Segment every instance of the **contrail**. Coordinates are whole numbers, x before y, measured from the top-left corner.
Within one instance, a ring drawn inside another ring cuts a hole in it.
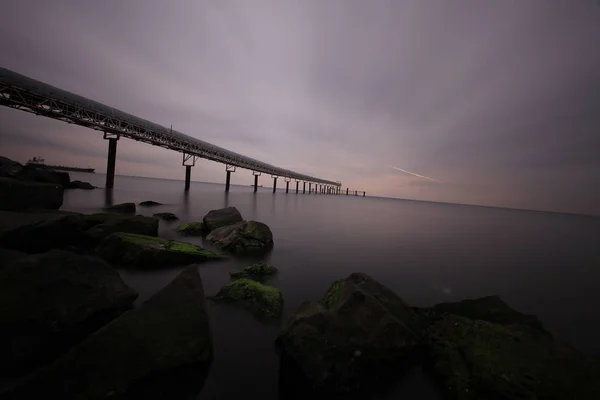
[[[414,173],[400,168],[389,165],[388,166],[392,168],[408,174],[418,177],[436,182],[441,183],[441,182],[433,178],[432,178]]]

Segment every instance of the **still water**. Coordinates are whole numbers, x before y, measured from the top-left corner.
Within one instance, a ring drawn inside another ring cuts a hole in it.
[[[555,336],[587,352],[600,354],[600,313],[596,307],[600,302],[600,218],[595,217],[379,198],[306,194],[295,194],[295,188],[288,194],[281,190],[274,194],[267,187],[254,194],[250,186],[232,186],[229,195],[224,194],[224,185],[193,182],[189,193],[184,193],[182,181],[117,176],[112,197],[102,189],[90,191],[74,190],[66,192],[63,209],[88,213],[101,211],[106,203],[157,201],[165,205],[151,208],[138,207],[138,214],[149,215],[158,212],[173,212],[182,220],[174,223],[161,222],[159,235],[168,238],[179,238],[174,229],[178,223],[200,220],[211,209],[235,205],[245,219],[254,219],[269,224],[274,236],[275,246],[270,254],[254,261],[266,261],[281,270],[269,283],[281,290],[285,298],[284,321],[304,300],[318,300],[333,281],[358,271],[366,273],[390,288],[412,306],[428,306],[440,302],[498,294],[511,306],[521,312],[535,314]],[[263,325],[243,310],[209,301],[208,305],[214,337],[215,355],[205,384],[197,399],[238,399],[242,393],[268,399],[279,399],[279,361],[273,344],[281,324]],[[124,281],[139,292],[141,302],[170,282],[182,269],[176,268],[156,272],[120,271]],[[229,279],[228,272],[248,265],[250,261],[232,259],[223,262],[203,264],[200,269],[206,295],[214,295]],[[385,398],[439,398],[424,377],[416,370]],[[104,186],[105,175],[71,173],[72,179],[86,180],[97,186]],[[202,244],[201,238],[185,238],[190,242]]]

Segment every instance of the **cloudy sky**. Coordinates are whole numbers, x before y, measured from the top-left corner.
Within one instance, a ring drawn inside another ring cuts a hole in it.
[[[363,189],[373,195],[583,213],[600,214],[600,3],[596,0],[218,0],[128,0],[83,1],[79,0],[3,0],[0,34],[0,65],[18,72],[191,135],[269,163],[327,179],[343,181],[344,187]],[[49,163],[64,163],[105,169],[107,145],[99,132],[4,108],[0,110],[0,153],[23,162],[39,154]],[[119,142],[117,174],[183,179],[181,154],[125,139]],[[204,160],[193,171],[193,180],[224,182],[224,165]],[[252,172],[240,169],[233,175],[233,183],[251,184]],[[402,169],[433,179],[407,174]]]

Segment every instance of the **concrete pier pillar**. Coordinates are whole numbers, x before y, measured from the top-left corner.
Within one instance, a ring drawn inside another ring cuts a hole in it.
[[[231,171],[226,171],[226,179],[225,192],[229,192],[230,188],[230,185]]]
[[[299,181],[296,181],[296,194],[298,194],[299,190]]]
[[[289,181],[286,181],[286,194],[290,193],[289,192]]]
[[[303,194],[307,193],[306,192],[306,182],[303,182]]]
[[[189,191],[190,187],[191,174],[191,170],[192,166],[190,165],[186,165],[185,186],[185,191]]]
[[[312,189],[312,183],[309,182],[309,195],[311,193]]]
[[[276,191],[277,181],[277,177],[273,177],[273,193],[277,192]]]
[[[367,196],[366,195],[366,191],[363,191],[363,197]]]
[[[254,179],[254,193],[258,192],[257,191],[258,183],[258,177],[259,177],[261,173],[259,172],[253,171]]]
[[[347,196],[349,192],[349,188],[347,188],[346,193]]]
[[[357,191],[355,189],[355,196],[357,196]]]
[[[108,189],[112,189],[114,186],[114,180],[116,160],[117,143],[118,139],[116,138],[109,138],[109,145],[107,163],[106,182],[105,187]]]

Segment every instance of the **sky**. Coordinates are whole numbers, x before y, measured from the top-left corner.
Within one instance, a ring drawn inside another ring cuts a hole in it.
[[[217,145],[287,169],[343,183],[343,187],[367,191],[368,195],[600,215],[600,2],[596,0],[228,0],[128,0],[83,1],[79,0],[3,0],[0,34],[0,66],[103,103]],[[0,154],[24,162],[38,154],[48,162],[92,167],[105,172],[108,145],[99,132],[4,107],[0,109]],[[184,179],[180,153],[122,138],[117,150],[117,174]],[[225,182],[225,165],[201,159],[191,173],[194,181]],[[253,179],[251,171],[237,170],[231,183],[249,185]],[[269,186],[270,177],[262,176],[261,183]]]

